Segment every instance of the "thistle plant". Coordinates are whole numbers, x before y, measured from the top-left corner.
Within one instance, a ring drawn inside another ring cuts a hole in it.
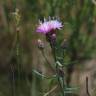
[[[46,19],[44,19],[44,22],[40,21],[36,31],[37,32],[45,35],[46,39],[46,40],[50,45],[52,52],[53,57],[55,62],[54,67],[56,75],[55,78],[56,78],[58,82],[57,85],[59,85],[60,89],[60,90],[62,94],[61,96],[67,96],[67,93],[71,93],[73,88],[68,88],[67,84],[66,83],[66,74],[65,69],[66,71],[66,65],[64,65],[64,53],[66,49],[66,45],[67,46],[65,41],[64,40],[62,47],[61,44],[58,44],[57,34],[57,30],[58,31],[62,30],[63,26],[64,26],[61,21],[60,21],[57,19],[50,19],[50,16],[48,20]],[[43,41],[39,40],[38,41],[38,46],[39,48],[42,52],[44,55],[43,48],[44,50],[44,46]],[[59,58],[62,58],[63,62],[59,59],[57,58],[59,57],[57,52],[59,51],[57,50],[61,50],[60,52],[62,55],[63,56]]]

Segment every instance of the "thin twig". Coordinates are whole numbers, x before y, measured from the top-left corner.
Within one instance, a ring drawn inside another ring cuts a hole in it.
[[[42,50],[42,54],[46,61],[49,66],[53,72],[55,71],[53,67],[52,68],[51,64],[45,55],[44,50]]]
[[[88,77],[86,77],[86,92],[88,96],[91,96],[89,92],[89,88],[88,84],[89,80],[88,82]]]
[[[57,89],[55,88],[59,87],[57,85],[55,86],[49,91],[42,96],[47,96],[53,92],[55,90]]]

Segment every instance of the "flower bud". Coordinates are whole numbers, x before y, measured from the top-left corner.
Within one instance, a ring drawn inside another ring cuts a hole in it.
[[[55,40],[56,38],[56,34],[54,34],[56,33],[52,34],[52,36]]]
[[[38,39],[37,44],[38,42],[38,47],[40,50],[44,49],[44,44],[42,40],[40,39]]]

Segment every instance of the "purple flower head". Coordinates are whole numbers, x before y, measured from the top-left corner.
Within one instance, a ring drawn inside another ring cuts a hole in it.
[[[41,22],[40,20],[39,26],[37,28],[36,32],[37,32],[41,33],[46,34],[52,31],[53,30],[59,29],[60,30],[63,26],[61,22],[57,20],[53,20],[49,19],[48,22],[45,18],[44,21],[45,22]]]

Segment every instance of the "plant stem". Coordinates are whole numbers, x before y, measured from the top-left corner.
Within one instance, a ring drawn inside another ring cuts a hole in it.
[[[17,40],[16,51],[17,61],[18,73],[18,77],[19,79],[19,72],[20,66],[19,68],[20,63],[19,65],[20,61],[19,63],[20,59],[20,58],[19,45],[19,33],[17,31]],[[18,81],[19,81],[20,80],[18,80]]]
[[[61,78],[58,73],[58,64],[56,62],[56,67],[57,79],[60,86],[62,90],[62,95],[64,96],[64,89],[62,87],[62,83],[60,82],[60,78]],[[56,54],[56,47],[55,46],[51,46],[53,55],[55,62],[57,61]]]
[[[65,77],[62,77],[63,85],[63,91],[65,88],[64,79],[64,78]],[[65,95],[64,91],[63,92],[64,96],[65,96]]]

